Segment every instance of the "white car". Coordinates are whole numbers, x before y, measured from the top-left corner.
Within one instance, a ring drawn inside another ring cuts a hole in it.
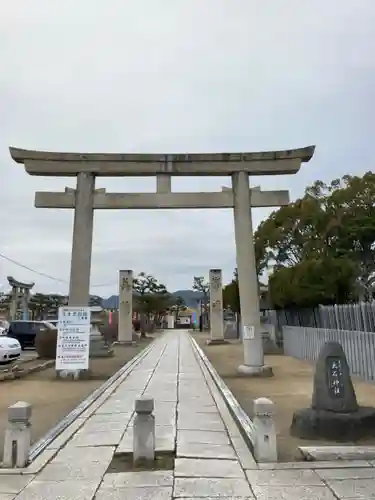
[[[18,340],[4,336],[0,336],[0,364],[8,363],[19,358],[21,354],[21,346]]]

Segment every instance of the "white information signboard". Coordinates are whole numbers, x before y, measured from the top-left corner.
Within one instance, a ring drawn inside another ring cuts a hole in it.
[[[253,326],[244,326],[243,329],[243,339],[246,340],[251,340],[255,338],[255,327]]]
[[[56,353],[56,359],[55,370],[87,370],[89,366],[89,352],[90,342],[91,318],[90,307],[69,307],[59,307],[58,326],[58,333]]]
[[[189,317],[182,317],[178,319],[179,324],[182,325],[190,325],[191,321],[191,318]]]

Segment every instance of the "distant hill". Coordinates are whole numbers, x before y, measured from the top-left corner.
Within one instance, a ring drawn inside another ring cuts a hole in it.
[[[198,302],[203,298],[203,293],[191,290],[179,290],[174,292],[170,295],[174,295],[172,296],[177,297],[179,296],[182,297],[188,307],[193,307],[193,308],[198,306]]]
[[[179,290],[171,293],[172,296],[177,297],[179,296],[182,297],[188,307],[193,307],[191,308],[197,307],[198,301],[202,299],[203,293],[191,290]],[[104,300],[103,298],[102,303],[103,307],[109,309],[117,309],[119,306],[119,295],[113,295]]]

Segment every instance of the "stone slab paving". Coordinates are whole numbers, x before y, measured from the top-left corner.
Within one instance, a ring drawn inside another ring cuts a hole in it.
[[[142,500],[200,499],[275,500],[283,499],[296,500],[375,499],[375,464],[365,460],[360,461],[275,464],[262,464],[261,468],[255,463],[216,386],[202,362],[195,352],[187,331],[170,331],[159,339],[132,372],[110,393],[80,418],[69,441],[65,444],[58,438],[49,446],[50,459],[38,474],[18,475],[0,475],[0,500],[115,500],[119,499]],[[142,394],[155,398],[156,436],[157,450],[174,453],[176,457],[174,471],[122,472],[107,472],[114,456],[131,451],[132,445],[134,399]]]

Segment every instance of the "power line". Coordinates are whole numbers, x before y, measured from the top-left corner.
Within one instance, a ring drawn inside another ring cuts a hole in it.
[[[8,257],[5,255],[0,253],[0,258],[1,258],[11,263],[29,271],[38,275],[61,283],[68,284],[70,283],[66,280],[60,279],[45,273],[38,271]],[[93,288],[112,286],[116,284],[113,283],[109,283],[105,284],[101,284],[91,285],[89,286]]]

